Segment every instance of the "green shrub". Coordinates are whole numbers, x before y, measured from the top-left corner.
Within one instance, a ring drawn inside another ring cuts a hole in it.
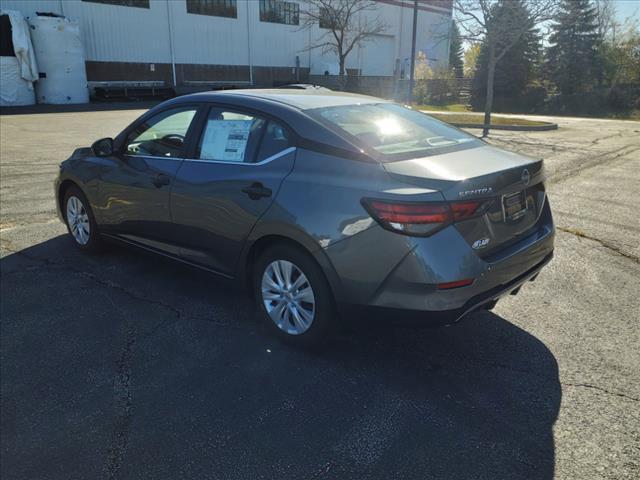
[[[634,85],[617,85],[610,89],[607,96],[607,101],[611,109],[616,112],[623,112],[632,110],[640,107],[640,86]]]
[[[560,94],[550,97],[546,103],[544,111],[551,114],[605,116],[613,113],[618,114],[622,114],[630,112],[640,107],[640,85],[619,85],[609,88],[600,88],[585,93],[569,95],[564,95]]]

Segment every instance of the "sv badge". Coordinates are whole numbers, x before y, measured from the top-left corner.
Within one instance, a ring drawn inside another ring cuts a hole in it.
[[[486,247],[490,242],[490,238],[485,237],[475,241],[472,245],[472,248],[478,250],[476,249],[481,249]]]

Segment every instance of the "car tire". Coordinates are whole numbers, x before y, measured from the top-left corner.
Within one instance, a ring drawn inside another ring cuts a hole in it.
[[[258,258],[253,269],[253,290],[258,310],[260,315],[272,331],[282,340],[292,345],[302,347],[311,347],[320,345],[330,338],[334,331],[337,323],[333,296],[323,271],[310,255],[298,248],[287,245],[276,245],[266,249]]]
[[[80,250],[91,253],[95,253],[103,250],[104,244],[89,203],[86,197],[80,189],[76,186],[72,186],[66,190],[63,198],[62,207],[62,212],[64,217],[68,232],[73,242]]]

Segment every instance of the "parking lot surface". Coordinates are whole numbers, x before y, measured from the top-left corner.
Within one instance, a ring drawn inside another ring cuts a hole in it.
[[[640,476],[640,222],[637,205],[640,182],[640,122],[555,118],[561,129],[550,132],[494,132],[490,143],[546,159],[549,195],[558,229],[555,258],[535,282],[524,286],[519,295],[502,300],[493,312],[476,312],[459,325],[440,329],[367,328],[341,334],[325,351],[295,351],[276,342],[257,320],[248,297],[203,272],[118,247],[98,256],[82,255],[72,246],[56,216],[52,185],[59,164],[74,148],[118,132],[141,113],[137,110],[0,115],[1,363],[1,478],[6,479],[193,478],[232,479],[311,478],[452,479],[634,479]]]

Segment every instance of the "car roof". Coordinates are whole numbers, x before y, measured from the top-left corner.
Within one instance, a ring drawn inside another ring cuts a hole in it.
[[[300,90],[300,89],[304,90],[306,89],[310,90],[331,91],[331,89],[313,84],[296,83],[294,84],[287,84],[279,86],[278,89],[296,89]]]
[[[238,90],[228,90],[213,92],[203,92],[191,95],[188,97],[197,97],[201,99],[214,101],[232,97],[248,97],[281,103],[301,110],[346,105],[384,103],[388,103],[390,101],[374,97],[346,92],[341,92],[321,89],[240,89]]]
[[[257,112],[268,117],[275,117],[291,130],[301,139],[310,144],[323,145],[327,148],[342,152],[341,156],[345,155],[361,159],[363,155],[362,149],[343,136],[321,123],[306,112],[311,109],[332,106],[383,103],[390,103],[386,100],[373,97],[343,92],[316,90],[272,89],[247,89],[245,90],[226,90],[195,93],[172,98],[152,108],[132,123],[116,137],[116,144],[121,144],[129,131],[137,125],[161,111],[183,105],[204,104],[209,103]]]

